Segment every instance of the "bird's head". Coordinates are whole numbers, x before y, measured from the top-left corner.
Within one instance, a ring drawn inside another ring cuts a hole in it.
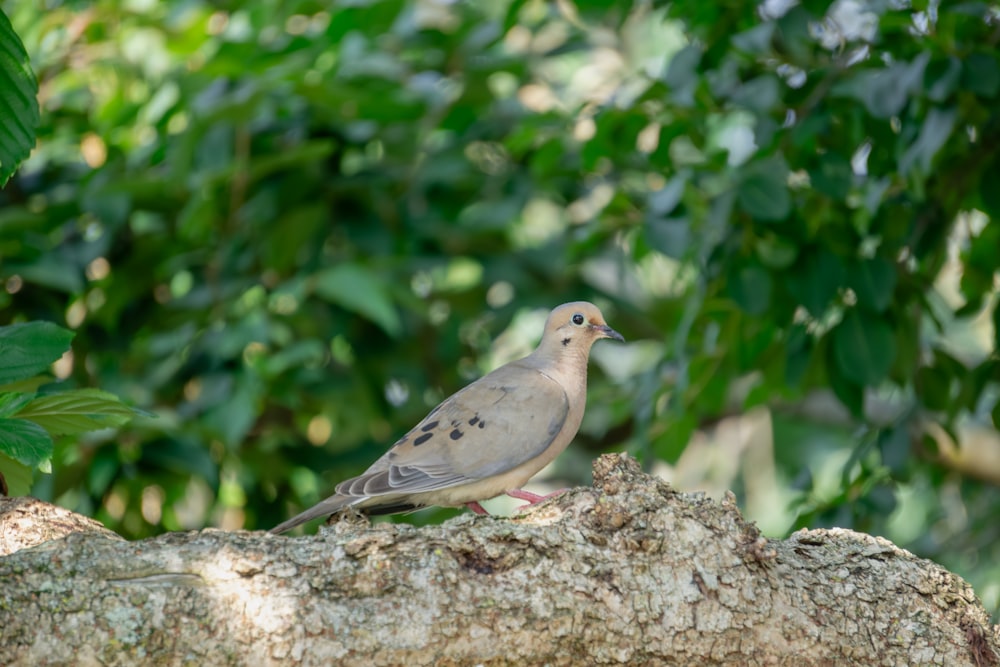
[[[548,317],[540,346],[553,350],[569,349],[587,352],[595,341],[604,338],[610,338],[624,342],[623,336],[607,325],[601,312],[593,303],[581,301],[563,304],[555,308]]]

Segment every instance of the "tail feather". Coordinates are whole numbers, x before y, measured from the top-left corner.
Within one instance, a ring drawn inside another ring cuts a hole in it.
[[[332,514],[343,508],[362,501],[363,497],[344,496],[339,494],[330,497],[288,520],[269,530],[270,534],[278,534],[286,532],[297,526],[313,519]]]

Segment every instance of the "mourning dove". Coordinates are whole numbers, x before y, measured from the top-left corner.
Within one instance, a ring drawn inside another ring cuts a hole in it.
[[[528,356],[500,367],[444,400],[361,475],[341,482],[332,496],[269,531],[279,534],[307,521],[351,506],[369,514],[390,514],[431,506],[469,506],[474,512],[486,514],[478,501],[505,494],[534,503],[544,498],[518,488],[563,451],[577,433],[585,411],[588,357],[592,344],[601,338],[625,339],[606,324],[598,307],[583,301],[559,305],[548,316],[539,346]]]

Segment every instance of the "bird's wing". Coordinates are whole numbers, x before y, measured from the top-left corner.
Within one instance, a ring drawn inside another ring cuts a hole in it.
[[[566,392],[558,382],[537,369],[514,362],[498,369],[448,398],[402,438],[364,473],[337,486],[336,491],[339,496],[365,497],[406,494],[443,489],[502,474],[540,455],[551,445],[565,423],[569,410],[569,403]]]

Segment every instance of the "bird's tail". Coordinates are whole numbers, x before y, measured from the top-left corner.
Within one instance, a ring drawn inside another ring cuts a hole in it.
[[[361,497],[346,496],[337,494],[326,499],[312,507],[288,520],[267,531],[272,534],[278,534],[286,532],[299,525],[319,517],[332,514],[345,507],[365,499]]]

